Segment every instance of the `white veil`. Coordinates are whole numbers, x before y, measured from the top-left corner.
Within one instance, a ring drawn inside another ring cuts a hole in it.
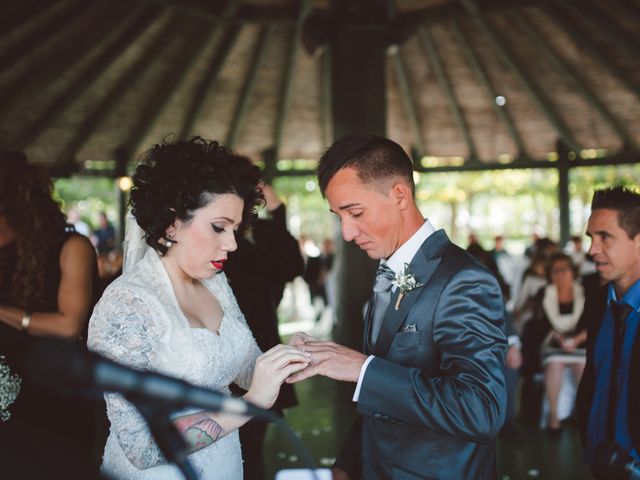
[[[123,248],[124,252],[123,257],[123,273],[126,273],[132,270],[135,265],[144,257],[146,253],[151,247],[146,243],[144,231],[140,228],[130,210],[126,215],[125,238]]]

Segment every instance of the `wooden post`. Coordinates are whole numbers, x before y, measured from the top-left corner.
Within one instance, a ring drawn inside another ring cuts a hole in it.
[[[367,133],[386,135],[385,63],[387,43],[386,13],[383,2],[373,2],[365,9],[362,2],[347,2],[336,0],[332,3],[335,15],[332,21],[333,29],[330,41],[331,55],[331,78],[333,130],[336,139],[350,133]],[[362,347],[363,308],[370,295],[377,262],[372,260],[352,242],[347,243],[343,241],[338,244],[337,260],[334,264],[338,269],[337,314],[337,322],[333,336],[339,343],[358,349]]]
[[[570,151],[562,141],[558,141],[557,145],[558,159],[558,173],[559,177],[558,184],[558,203],[560,211],[560,247],[563,248],[570,239],[570,219],[569,196],[569,173],[571,161],[569,157]]]

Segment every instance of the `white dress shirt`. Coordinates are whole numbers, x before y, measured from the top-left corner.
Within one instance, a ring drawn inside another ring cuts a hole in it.
[[[395,274],[399,274],[403,273],[405,263],[409,265],[425,240],[435,232],[435,229],[428,219],[425,219],[423,225],[403,244],[386,260],[382,259],[380,263],[386,262],[388,266]],[[360,391],[365,372],[374,355],[370,355],[366,360],[361,369],[353,398],[354,403],[358,401]]]

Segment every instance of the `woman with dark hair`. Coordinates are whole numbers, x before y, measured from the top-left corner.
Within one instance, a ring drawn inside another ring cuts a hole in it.
[[[149,150],[134,174],[131,195],[132,214],[136,221],[127,224],[123,275],[110,284],[94,311],[89,328],[89,345],[92,350],[137,369],[160,372],[206,388],[227,392],[232,382],[247,390],[244,398],[267,409],[275,402],[281,385],[289,375],[307,366],[309,355],[293,347],[278,345],[262,355],[249,329],[222,270],[228,254],[236,249],[235,232],[255,215],[255,209],[263,200],[258,184],[260,175],[257,167],[237,160],[230,152],[216,143],[195,138],[190,140],[156,145]],[[104,472],[117,478],[158,480],[183,478],[176,467],[167,463],[135,408],[120,395],[106,394],[107,410],[111,425],[102,466]],[[250,418],[191,409],[173,413],[172,421],[191,448],[189,459],[201,479],[242,479],[242,461],[237,429]]]
[[[87,238],[75,233],[52,196],[53,184],[44,169],[28,164],[25,156],[20,152],[2,151],[0,155],[0,369],[3,373],[0,384],[0,464],[5,478],[48,478],[63,474],[69,478],[94,478],[97,474],[97,461],[93,474],[90,466],[91,454],[94,449],[95,423],[94,402],[58,396],[33,384],[26,375],[27,351],[43,337],[59,337],[78,342],[86,331],[87,322],[97,298],[97,267],[94,249]]]

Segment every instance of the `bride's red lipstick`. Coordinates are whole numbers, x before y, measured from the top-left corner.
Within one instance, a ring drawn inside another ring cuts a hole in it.
[[[222,270],[224,266],[224,262],[227,260],[219,260],[215,261],[211,261],[210,263],[218,270]]]

